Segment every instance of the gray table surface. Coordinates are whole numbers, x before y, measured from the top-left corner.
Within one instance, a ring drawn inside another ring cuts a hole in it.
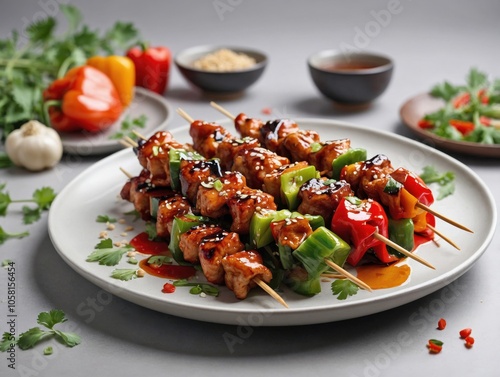
[[[415,376],[420,375],[497,376],[500,365],[498,354],[500,291],[494,282],[500,263],[500,233],[496,234],[487,251],[475,266],[454,283],[453,299],[443,299],[444,289],[398,308],[361,318],[319,325],[271,328],[260,327],[246,328],[199,322],[162,314],[114,297],[102,301],[102,291],[76,273],[58,256],[48,236],[45,214],[42,220],[28,227],[31,235],[25,239],[9,241],[0,246],[0,260],[11,258],[16,264],[18,331],[33,326],[38,312],[55,308],[63,309],[69,317],[68,325],[82,336],[83,343],[74,349],[56,346],[53,356],[42,356],[43,347],[16,352],[15,371],[8,368],[7,354],[0,354],[0,376],[44,376],[167,375],[274,375]],[[72,2],[81,8],[86,22],[94,28],[105,28],[118,19],[133,21],[151,43],[168,45],[174,53],[191,46],[206,44],[231,44],[257,47],[269,54],[270,63],[261,80],[242,97],[221,103],[234,111],[262,117],[261,109],[271,107],[278,116],[336,119],[414,137],[399,121],[399,108],[405,100],[445,78],[460,83],[472,65],[499,77],[500,1],[415,1],[397,0],[354,2],[326,1],[254,1],[232,0],[190,1],[111,1],[81,0]],[[386,93],[369,109],[359,112],[341,112],[320,96],[309,78],[306,61],[308,55],[325,48],[340,48],[344,43],[393,56],[396,64],[393,80]],[[29,197],[35,188],[48,184],[59,191],[72,179],[103,156],[80,158],[65,155],[57,169],[34,174],[18,169],[0,170],[0,182],[7,182],[9,191],[19,197]],[[42,15],[59,13],[57,0],[15,1],[0,0],[0,36],[5,37],[11,31]],[[198,118],[209,119],[221,118],[208,106],[208,99],[189,87],[174,66],[169,89],[165,96],[173,108],[181,107]],[[458,338],[447,333],[443,353],[430,356],[424,345],[430,337],[441,337],[434,330],[439,317],[447,318],[450,328],[473,327],[476,343],[473,349],[467,350]],[[500,203],[499,161],[456,155],[456,159],[473,168]],[[0,331],[7,331],[7,273],[0,270]],[[14,230],[23,230],[20,214],[12,210],[7,218],[0,218],[0,226]],[[232,352],[225,343],[223,334],[242,332],[243,340]],[[175,115],[171,127],[183,125],[184,121]],[[82,315],[82,305],[91,311]]]

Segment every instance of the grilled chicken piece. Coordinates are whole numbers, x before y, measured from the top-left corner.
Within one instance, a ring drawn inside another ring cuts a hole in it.
[[[256,286],[254,279],[258,278],[267,283],[271,281],[272,277],[272,273],[263,263],[261,256],[255,251],[252,250],[248,251],[243,251],[230,255],[225,256],[222,260],[222,264],[225,272],[224,280],[227,287],[234,292],[235,296],[239,299],[245,299],[252,288]]]
[[[156,133],[147,140],[140,140],[139,145],[136,149],[138,159],[141,165],[151,173],[151,183],[157,186],[170,186],[169,155],[169,150],[173,148],[176,149],[184,149],[189,150],[189,147],[180,143],[173,139],[172,135],[166,131],[161,131]]]
[[[233,165],[235,156],[243,150],[255,148],[260,146],[260,142],[255,138],[246,137],[241,139],[225,139],[219,143],[216,153],[216,157],[220,159],[222,168],[224,170],[232,170]]]
[[[307,162],[303,161],[290,164],[284,165],[265,175],[263,182],[263,191],[273,196],[278,205],[281,201],[281,176],[285,173],[296,171],[309,166]]]
[[[391,174],[394,170],[390,161],[385,155],[379,154],[368,160],[362,162],[358,162],[347,166],[343,169],[340,178],[346,180],[351,186],[356,196],[362,199],[371,198],[378,201],[382,200],[382,194]],[[383,200],[381,204],[387,204],[383,202]]]
[[[197,120],[190,124],[190,135],[193,140],[193,146],[196,151],[208,159],[213,158],[216,154],[217,149],[220,142],[227,138],[233,139],[232,135],[223,127],[215,123],[210,123],[198,120]]]
[[[259,190],[246,187],[240,191],[236,192],[234,196],[228,200],[229,211],[233,222],[230,229],[232,231],[241,234],[248,234],[251,220],[254,213],[263,209],[276,210],[277,207],[272,196]]]
[[[123,187],[120,193],[121,198],[130,202],[134,205],[134,209],[140,214],[142,219],[147,221],[151,219],[150,206],[150,196],[149,192],[152,188],[150,181],[150,173],[146,170],[142,170],[139,176],[130,178]]]
[[[158,237],[169,237],[171,233],[174,218],[180,216],[187,214],[191,211],[191,206],[189,202],[186,198],[179,194],[176,193],[171,196],[160,201],[158,207],[157,212],[156,229]]]
[[[280,151],[279,148],[281,142],[286,136],[299,130],[299,126],[294,122],[290,120],[286,119],[279,119],[281,120],[268,121],[261,127],[260,132],[259,141],[268,149],[279,154],[286,151]]]
[[[271,230],[273,237],[277,243],[284,246],[289,246],[293,250],[297,249],[308,236],[313,233],[313,231],[307,219],[303,217],[295,217],[271,223]]]
[[[267,149],[258,147],[259,148],[243,149],[236,154],[234,159],[233,170],[241,172],[247,179],[247,185],[252,188],[261,189],[263,186],[265,176],[282,166],[290,162],[287,158],[276,155],[276,153],[272,152]]]
[[[195,264],[199,263],[199,246],[205,237],[209,237],[214,234],[218,234],[224,230],[220,226],[201,224],[203,225],[196,226],[181,235],[179,241],[179,247],[183,254],[184,259],[188,262]]]
[[[298,195],[301,200],[301,202],[297,210],[300,213],[305,213],[313,215],[321,215],[325,221],[325,224],[330,224],[333,214],[342,198],[349,196],[354,196],[351,186],[344,180],[332,182],[324,179],[315,179],[310,180],[303,185],[302,185]]]
[[[285,137],[282,141],[280,146],[280,150],[285,153],[284,155],[292,161],[308,161],[309,157],[312,152],[312,146],[316,143],[320,143],[320,137],[318,133],[314,131],[308,130],[297,130],[299,131],[290,134]]]
[[[181,187],[181,193],[187,197],[190,202],[196,205],[197,193],[199,187],[201,183],[206,181],[210,177],[221,177],[222,174],[218,160],[182,160],[180,164],[179,176]]]
[[[235,119],[234,123],[237,131],[241,135],[245,137],[249,137],[259,139],[260,135],[260,130],[264,124],[261,120],[253,118],[248,118],[245,113],[240,113]]]
[[[246,187],[246,179],[240,172],[225,172],[222,177],[218,178],[209,177],[208,180],[201,184],[198,188],[196,203],[196,209],[201,215],[213,218],[219,218],[229,213],[229,209],[227,205],[228,200],[235,195],[236,192],[241,190]]]
[[[207,236],[202,239],[198,247],[200,263],[205,277],[210,283],[217,284],[224,284],[224,270],[222,264],[222,260],[225,256],[234,254],[240,251],[244,250],[244,244],[241,242],[238,234],[234,232],[228,232],[224,230]]]
[[[311,153],[307,160],[310,164],[315,166],[318,171],[323,172],[332,173],[332,162],[338,157],[346,152],[350,149],[350,139],[340,139],[336,140],[325,142],[320,150],[314,153]]]

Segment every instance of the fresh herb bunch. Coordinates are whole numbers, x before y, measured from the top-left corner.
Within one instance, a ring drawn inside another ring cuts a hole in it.
[[[132,23],[117,22],[102,34],[83,24],[83,18],[79,10],[71,5],[60,4],[59,6],[66,19],[68,27],[64,33],[56,35],[57,20],[53,17],[37,21],[29,25],[25,31],[28,41],[24,43],[20,40],[18,31],[14,30],[9,38],[0,40],[0,132],[3,137],[28,120],[33,119],[43,120],[42,107],[42,93],[51,81],[63,75],[70,67],[84,64],[87,58],[100,54],[109,55],[122,52],[137,42],[139,33]]]
[[[474,142],[488,144],[500,144],[500,78],[490,81],[485,73],[472,67],[466,78],[466,85],[454,85],[446,81],[434,86],[430,93],[434,97],[445,100],[445,106],[435,112],[428,114],[419,122],[419,126],[442,137],[453,140]]]

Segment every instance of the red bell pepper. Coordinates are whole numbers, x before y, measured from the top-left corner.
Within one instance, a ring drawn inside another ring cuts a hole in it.
[[[116,122],[122,113],[123,107],[118,94],[111,80],[103,73],[97,69],[89,66],[81,66],[71,69],[63,78],[55,80],[43,93],[44,105],[48,117],[47,121],[55,130],[65,132],[84,130],[90,132],[98,132],[106,129]]]
[[[474,130],[475,126],[473,122],[456,119],[450,119],[449,124],[457,130],[464,136],[466,136]]]
[[[403,168],[397,168],[391,175],[392,178],[403,185],[404,188],[421,203],[428,206],[432,204],[434,201],[433,193],[432,192],[421,178],[412,172],[407,170]]]
[[[355,197],[345,197],[339,204],[332,219],[331,226],[331,230],[345,241],[349,243],[352,247],[351,251],[346,261],[353,266],[356,266],[367,252],[371,249],[379,260],[383,263],[390,263],[399,259],[395,256],[388,253],[385,243],[373,237],[376,232],[387,238],[388,236],[388,219],[383,208],[379,203],[369,199],[365,200],[361,200]]]
[[[126,56],[132,60],[135,66],[136,74],[135,85],[142,87],[159,94],[163,94],[168,84],[171,60],[171,53],[169,49],[165,47],[149,47],[142,43],[140,47],[134,47],[127,51]]]
[[[434,124],[430,120],[424,119],[420,119],[418,122],[418,127],[424,129],[430,129],[434,128]]]
[[[470,101],[470,93],[466,92],[460,94],[453,99],[453,107],[456,109],[463,107],[469,103]]]

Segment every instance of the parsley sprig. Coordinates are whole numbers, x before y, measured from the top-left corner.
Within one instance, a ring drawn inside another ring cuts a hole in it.
[[[87,257],[86,262],[98,262],[100,265],[113,266],[118,264],[125,253],[135,250],[132,246],[128,245],[121,247],[114,247],[111,238],[106,238],[100,242],[96,245],[94,251]]]
[[[66,332],[56,329],[55,330],[55,325],[63,323],[67,321],[65,314],[62,310],[52,310],[49,312],[41,312],[38,316],[37,323],[45,328],[35,327],[31,328],[25,332],[20,334],[19,338],[15,339],[10,333],[5,332],[0,343],[0,351],[5,352],[10,348],[12,344],[16,344],[23,350],[30,349],[43,340],[53,337],[69,347],[73,347],[81,343],[81,339],[79,335],[71,332]]]
[[[22,206],[23,216],[23,222],[26,224],[31,224],[40,219],[42,212],[48,210],[56,197],[56,194],[51,187],[43,187],[34,191],[31,199],[12,199],[9,193],[5,191],[6,183],[0,185],[0,216],[7,216],[7,211],[10,205],[16,203],[32,203],[36,204],[36,207]]]
[[[437,200],[440,200],[454,193],[455,189],[455,174],[450,171],[442,173],[438,172],[436,168],[432,166],[425,166],[421,175],[420,173],[420,178],[427,184],[437,183],[439,186]]]
[[[104,32],[93,30],[87,25],[83,24],[83,16],[75,6],[63,4],[59,4],[59,9],[66,19],[68,28],[58,35],[58,21],[53,17],[48,17],[37,21],[27,26],[26,30],[21,32],[14,30],[8,38],[0,39],[0,130],[4,137],[14,129],[30,119],[43,119],[42,98],[42,92],[51,81],[65,73],[69,67],[84,64],[87,58],[97,55],[106,55],[119,54],[138,41],[138,32],[132,23],[117,22]]]
[[[127,115],[121,124],[120,130],[109,137],[110,139],[119,140],[125,137],[136,138],[136,136],[134,133],[134,129],[136,132],[138,128],[143,129],[145,128],[147,120],[147,116],[143,114],[135,118],[131,118],[130,115]]]
[[[337,300],[344,300],[348,297],[357,294],[359,288],[356,284],[351,281],[347,279],[339,279],[332,282],[331,287],[333,295],[337,295]]]
[[[190,282],[186,279],[181,279],[173,282],[173,285],[177,287],[192,287],[189,292],[192,294],[198,295],[202,293],[212,296],[217,297],[219,294],[219,290],[217,287],[207,283],[194,282]]]

